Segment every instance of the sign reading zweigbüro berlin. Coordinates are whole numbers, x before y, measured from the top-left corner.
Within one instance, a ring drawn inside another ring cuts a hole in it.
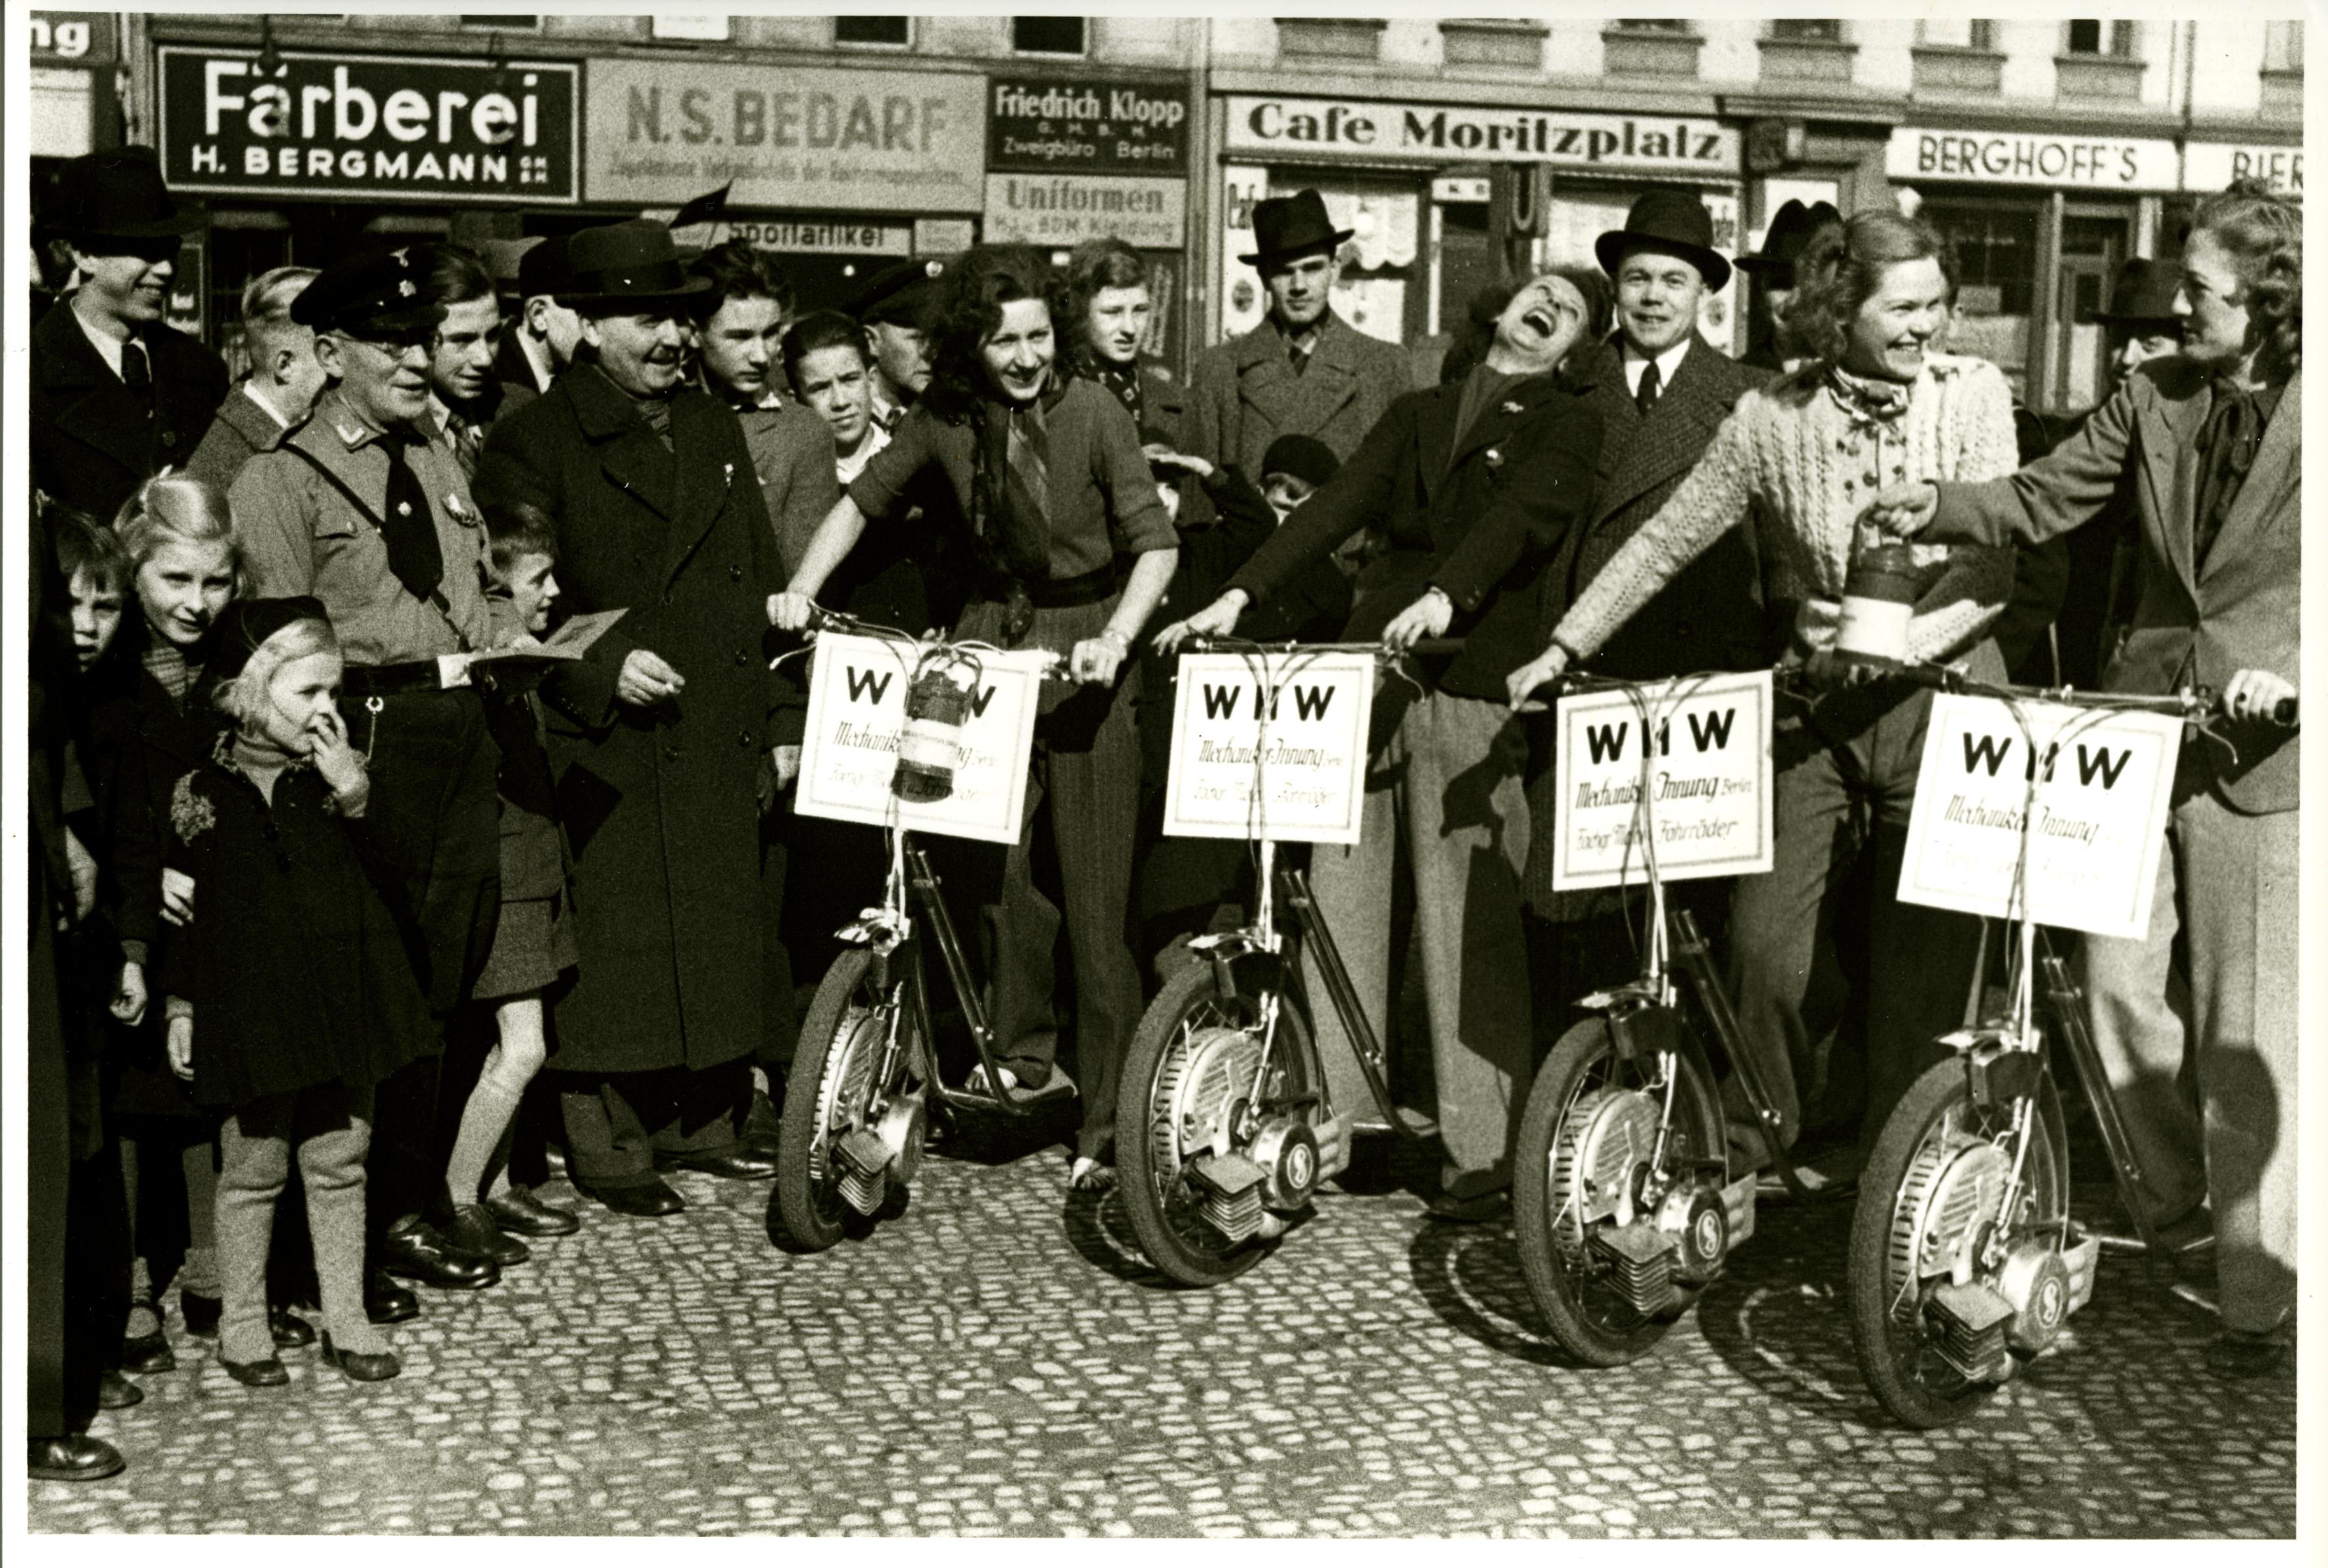
[[[1227,101],[1225,147],[1231,154],[1432,161],[1458,158],[1734,177],[1741,157],[1739,132],[1712,120],[1653,113],[1621,115],[1438,103],[1233,95]]]
[[[501,62],[474,59],[281,52],[272,74],[262,74],[255,51],[165,44],[159,49],[161,157],[166,182],[175,189],[210,193],[568,204],[577,202],[579,67],[577,63]]]
[[[1620,690],[1572,694],[1559,699],[1556,716],[1554,887],[1558,891],[1647,884],[1652,846],[1661,880],[1765,873],[1773,865],[1770,671],[1660,682],[1635,694]]]

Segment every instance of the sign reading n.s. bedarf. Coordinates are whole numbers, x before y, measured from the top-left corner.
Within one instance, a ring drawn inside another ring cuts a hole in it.
[[[161,151],[164,177],[172,187],[190,192],[565,205],[578,201],[577,173],[579,68],[576,63],[496,62],[470,59],[281,52],[273,75],[263,75],[252,51],[169,45],[159,48]]]

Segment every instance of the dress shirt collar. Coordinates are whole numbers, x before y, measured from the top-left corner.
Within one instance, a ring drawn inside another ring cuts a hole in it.
[[[1669,390],[1681,363],[1687,354],[1695,337],[1694,331],[1670,348],[1655,356],[1659,373],[1661,390]],[[1649,358],[1641,354],[1619,333],[1619,343],[1629,393],[1637,394]]]

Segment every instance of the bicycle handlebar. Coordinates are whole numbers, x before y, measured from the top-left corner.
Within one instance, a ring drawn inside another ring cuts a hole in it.
[[[989,646],[972,640],[957,640],[941,634],[934,639],[916,636],[896,627],[817,606],[812,607],[807,630],[811,634],[824,631],[872,637],[883,641],[945,649],[983,650]],[[1048,662],[1041,672],[1042,680],[1075,683],[1065,656],[1051,649],[1024,650],[1046,653]]]
[[[1459,653],[1467,643],[1464,638],[1423,639],[1404,649],[1394,648],[1382,641],[1309,643],[1294,641],[1262,642],[1228,636],[1221,637],[1193,635],[1185,640],[1178,651],[1190,653],[1355,653],[1393,658],[1403,655],[1437,656]]]
[[[2098,692],[2064,686],[2051,687],[1982,681],[1951,666],[1935,663],[1910,663],[1884,672],[1909,683],[1938,690],[1996,699],[2002,700],[2038,700],[2096,709],[2112,709],[2164,713],[2190,719],[2228,716],[2220,693],[2201,686],[2162,694]],[[2267,719],[2282,728],[2294,728],[2299,721],[2299,698],[2288,697],[2276,703]]]

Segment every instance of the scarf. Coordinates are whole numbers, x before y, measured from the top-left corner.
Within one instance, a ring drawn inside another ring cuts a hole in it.
[[[1906,414],[1911,385],[1860,376],[1844,370],[1839,364],[1830,363],[1825,371],[1825,388],[1855,428],[1863,432],[1878,435]]]
[[[150,632],[139,654],[142,666],[156,681],[182,710],[197,679],[198,669],[175,644],[158,634]]]
[[[1136,427],[1144,426],[1141,380],[1137,364],[1124,366],[1095,359],[1089,378],[1117,399],[1131,415]]]
[[[1021,407],[982,397],[972,410],[973,434],[971,526],[981,559],[989,569],[1023,580],[1042,582],[1049,577],[1050,529],[1047,490],[1048,419],[1065,396],[1066,382],[1056,374],[1034,403]]]

